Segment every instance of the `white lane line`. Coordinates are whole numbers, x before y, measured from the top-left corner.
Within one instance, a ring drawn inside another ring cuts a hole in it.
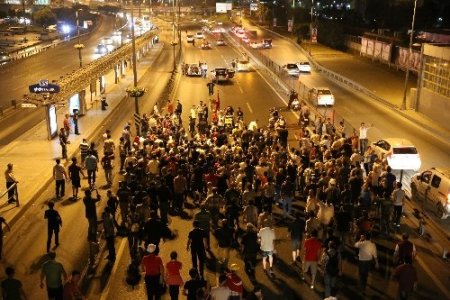
[[[100,300],[104,300],[108,299],[111,282],[114,278],[114,276],[117,271],[118,265],[119,265],[119,261],[123,254],[125,247],[127,243],[127,239],[123,237],[120,243],[118,251],[116,255],[116,261],[109,277],[109,279],[107,285],[104,289],[100,298]]]
[[[253,115],[253,111],[249,103],[250,102],[246,102],[246,104],[251,114],[252,113]]]
[[[244,92],[240,84],[236,81],[238,87],[242,94],[244,93]]]
[[[424,270],[442,292],[446,295],[447,299],[450,299],[450,292],[447,288],[434,274],[434,272],[429,269],[427,264],[422,260],[420,256],[418,256],[415,258],[422,267]]]

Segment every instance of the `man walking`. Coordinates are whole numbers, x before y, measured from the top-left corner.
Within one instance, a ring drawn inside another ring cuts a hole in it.
[[[276,238],[274,230],[267,224],[266,225],[268,226],[265,226],[259,230],[258,235],[260,242],[260,248],[262,252],[262,259],[263,269],[265,273],[267,269],[267,259],[269,262],[269,271],[270,275],[273,275],[273,259],[274,245],[274,241]]]
[[[88,190],[85,191],[85,196],[83,200],[83,202],[85,206],[85,217],[87,218],[88,222],[88,241],[97,241],[97,220],[96,203],[100,201],[101,198],[99,194],[98,195],[98,190],[95,190],[97,195],[97,198],[93,198],[92,195],[92,191],[88,189]]]
[[[88,156],[89,144],[87,141],[87,139],[83,138],[83,139],[79,146],[81,160],[81,164],[84,164],[85,158]]]
[[[56,191],[56,199],[59,199],[65,196],[65,182],[67,178],[67,174],[64,168],[60,163],[60,159],[56,159],[56,164],[53,168],[53,178],[55,179]]]
[[[295,265],[300,258],[300,254],[301,242],[303,238],[303,234],[305,230],[305,222],[303,218],[301,216],[300,212],[296,212],[295,215],[295,220],[290,223],[288,228],[289,236],[291,240],[292,250],[292,264]]]
[[[81,186],[81,179],[80,174],[84,177],[86,176],[85,175],[81,167],[79,166],[78,166],[76,157],[72,157],[72,164],[69,166],[68,171],[69,177],[71,181],[72,185],[72,189],[73,195],[72,200],[74,201],[78,199],[78,193],[79,189]]]
[[[416,270],[412,264],[412,259],[409,255],[403,258],[403,264],[396,267],[393,274],[393,278],[399,283],[398,290],[398,299],[403,300],[412,299],[410,297],[414,290],[416,290],[417,286],[418,279]]]
[[[112,177],[113,165],[113,161],[114,155],[106,152],[101,161],[101,164],[104,170],[105,176],[105,178],[107,182],[107,186],[110,187],[112,184]]]
[[[92,151],[88,151],[88,155],[85,159],[84,164],[87,171],[88,179],[89,186],[91,187],[95,185],[96,175],[97,170],[98,172],[98,158],[94,155]]]
[[[416,255],[416,248],[414,244],[410,241],[409,240],[409,234],[406,232],[402,234],[402,241],[401,241],[396,245],[394,253],[394,263],[396,264],[400,264],[404,263],[406,257],[411,257],[409,258],[414,259]]]
[[[5,271],[7,278],[5,279],[1,282],[2,294],[3,300],[26,300],[27,298],[26,294],[24,293],[23,286],[21,281],[15,278],[14,279],[15,272],[14,268],[10,267],[7,267]]]
[[[193,229],[189,232],[187,246],[187,251],[191,251],[192,264],[194,269],[199,269],[200,275],[204,279],[204,267],[206,256],[207,242],[206,233],[198,226],[200,225],[198,221],[193,221]],[[196,267],[199,266],[199,268]]]
[[[13,165],[12,163],[8,163],[7,168],[4,173],[5,177],[6,184],[6,188],[8,191],[8,204],[10,204],[18,200],[19,199],[15,199],[16,189],[17,191],[17,185],[13,188],[11,188],[13,185],[18,183],[18,182],[15,177],[13,171]]]
[[[257,259],[257,255],[259,251],[258,238],[257,234],[255,230],[255,226],[251,223],[247,223],[246,228],[246,232],[242,236],[240,241],[242,257],[243,257],[245,265],[245,270],[251,279],[255,279],[255,271]]]
[[[142,272],[145,272],[145,282],[148,300],[159,300],[161,296],[160,282],[161,278],[165,278],[164,274],[165,272],[164,266],[161,258],[156,253],[157,246],[153,244],[149,244],[146,250],[147,254],[142,259],[141,264],[141,268]]]
[[[55,210],[54,209],[54,202],[49,202],[48,205],[49,208],[45,211],[44,216],[45,219],[47,219],[48,225],[47,251],[48,254],[50,251],[50,247],[53,234],[55,235],[55,247],[59,246],[59,231],[61,226],[62,228],[62,220],[59,213]]]
[[[209,82],[205,85],[207,85],[209,96],[210,96],[214,94],[214,88],[215,84],[213,82]]]
[[[40,287],[44,289],[44,279],[46,280],[47,294],[49,300],[63,300],[63,284],[67,279],[67,275],[64,269],[63,265],[55,260],[56,256],[56,252],[51,252],[47,255],[49,256],[49,260],[43,264],[40,276]]]
[[[64,128],[61,128],[58,136],[61,148],[62,154],[62,158],[68,160],[67,149],[67,144],[69,144],[68,138],[65,132]]]
[[[317,237],[318,233],[317,230],[313,230],[305,240],[303,250],[304,255],[303,262],[304,262],[303,269],[302,279],[305,280],[305,274],[310,270],[311,274],[311,278],[310,289],[314,289],[316,275],[317,273],[317,269],[320,253],[322,247],[322,243],[320,241]]]
[[[405,196],[405,192],[402,188],[402,183],[397,181],[396,186],[396,187],[392,193],[392,198],[394,210],[394,224],[398,227],[400,227],[400,223],[403,211],[403,207]]]
[[[105,207],[103,215],[103,223],[105,239],[107,244],[108,254],[108,260],[112,263],[114,262],[116,258],[115,243],[115,230],[114,219],[112,215],[111,216],[111,211],[110,207]]]
[[[375,267],[377,270],[379,266],[377,256],[377,252],[376,245],[371,241],[371,237],[370,233],[366,233],[361,235],[360,240],[356,242],[354,246],[359,249],[358,256],[359,264],[358,262],[359,278],[359,283],[362,294],[365,295],[365,291],[366,289],[368,276],[371,268],[372,261],[375,260]]]

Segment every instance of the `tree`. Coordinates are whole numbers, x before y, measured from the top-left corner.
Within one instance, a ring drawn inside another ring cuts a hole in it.
[[[257,13],[258,19],[260,23],[265,23],[266,21],[267,16],[269,11],[266,5],[260,2],[258,2],[258,8]]]
[[[56,23],[56,17],[52,10],[48,7],[44,7],[33,14],[33,18],[34,22],[42,26],[46,27],[48,26]]]

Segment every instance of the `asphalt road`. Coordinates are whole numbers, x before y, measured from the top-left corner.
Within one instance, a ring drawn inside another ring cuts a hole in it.
[[[28,208],[14,225],[11,232],[6,233],[3,250],[4,258],[1,263],[2,267],[13,265],[16,269],[16,276],[21,279],[29,299],[46,299],[44,290],[39,288],[39,277],[41,265],[49,258],[46,254],[47,223],[44,219],[44,212],[47,208],[46,202],[55,200],[54,183],[52,183],[34,204]],[[87,230],[87,221],[84,216],[84,206],[81,199],[73,203],[69,198],[72,194],[70,182],[66,182],[66,197],[56,202],[55,208],[60,213],[63,223],[60,234],[60,246],[56,248],[58,261],[62,263],[68,273],[75,269],[82,270],[86,264],[88,255]],[[172,64],[170,47],[156,60],[150,72],[145,73],[138,84],[146,87],[150,90],[144,97],[140,98],[141,108],[144,112],[150,111],[153,106],[152,100],[164,87],[164,83],[169,77]],[[100,129],[100,133],[96,140],[100,153],[102,148],[102,143],[98,143],[105,129],[110,127],[113,136],[117,142],[126,121],[131,120],[134,109],[134,102],[125,100],[121,104],[114,117],[109,117]],[[101,220],[101,213],[106,203],[106,191],[102,187],[105,181],[103,169],[99,166],[97,185],[103,200],[97,206],[98,216]],[[87,180],[82,180],[82,187],[87,188]],[[53,166],[48,166],[48,176],[51,176],[51,170]],[[115,174],[115,182],[116,184],[119,176]],[[84,192],[80,190],[79,197],[83,196]],[[114,185],[113,190],[118,188]]]
[[[231,82],[215,86],[215,98],[219,90],[221,107],[230,105],[234,107],[241,107],[246,121],[258,119],[261,127],[266,123],[268,116],[268,108],[274,106],[279,107],[284,104],[280,97],[287,97],[276,92],[277,88],[260,76],[259,70],[254,69],[246,73],[237,73]],[[287,299],[321,299],[322,286],[319,282],[315,291],[311,291],[308,285],[302,282],[299,277],[299,268],[289,266],[290,248],[290,242],[286,237],[287,231],[284,222],[279,222],[275,230],[279,239],[277,258],[275,268],[275,278],[268,278],[262,271],[261,266],[257,266],[257,282],[262,285],[265,293],[265,299],[276,299],[280,297]],[[96,290],[89,294],[89,299],[145,299],[144,287],[142,281],[133,291],[124,281],[127,267],[129,263],[129,255],[125,240],[119,240],[118,246],[121,250],[109,282],[105,290]],[[394,246],[395,240],[377,239],[380,260],[382,265],[381,270],[371,277],[370,284],[371,299],[392,299],[396,289],[396,284],[390,279],[391,265],[391,258]],[[210,50],[200,50],[198,39],[195,46],[185,43],[185,35],[183,34],[183,44],[185,48],[184,63],[191,63],[206,62],[209,68],[229,66],[232,59],[238,57],[239,53],[229,46],[215,46]],[[168,241],[161,246],[161,257],[167,262],[170,251],[176,249],[183,264],[182,277],[188,279],[187,273],[191,265],[190,258],[184,249],[186,242],[186,236],[191,226],[191,217],[197,211],[188,209],[186,218],[172,217],[170,227],[177,233],[177,238],[172,241]],[[208,101],[208,91],[206,85],[209,79],[183,76],[177,88],[176,99],[180,99],[183,105],[183,119],[186,125],[189,109],[193,104],[198,105],[199,101]],[[434,281],[446,282],[448,276],[443,273],[429,276],[430,272],[425,272],[421,265],[416,265],[419,273],[420,291],[420,299],[444,299]],[[357,277],[357,267],[350,259],[344,263],[345,274],[343,280],[342,299],[363,299],[356,293]],[[420,258],[427,263],[428,269],[436,270],[443,267],[441,262],[433,255],[432,251],[427,251],[427,242],[414,238],[414,242],[420,247]],[[236,251],[232,251],[231,262],[235,262],[242,266],[239,274],[243,278],[245,288],[251,290],[252,284],[243,271],[243,262]],[[413,230],[416,221],[412,216],[407,216],[401,230]],[[213,286],[216,282],[215,270],[212,264],[206,273],[206,277]],[[296,120],[292,113],[285,111],[288,127],[292,128]],[[215,38],[207,34],[207,39],[214,44]],[[294,208],[302,210],[302,204],[297,202]],[[368,114],[361,117],[365,119],[372,117]],[[353,98],[358,97],[348,92],[344,91]],[[408,124],[404,125],[402,120],[402,128],[407,128]],[[341,88],[339,99],[344,92]],[[280,217],[277,209],[275,216]],[[294,131],[290,130],[291,139]]]
[[[0,68],[0,89],[3,95],[0,99],[0,106],[7,107],[11,106],[11,99],[22,99],[23,95],[29,93],[28,85],[37,83],[40,79],[57,80],[62,76],[71,72],[79,67],[78,52],[72,47],[77,43],[76,39],[68,43],[64,43],[57,47],[36,55],[31,56],[16,63]],[[20,134],[28,130],[33,127],[45,117],[43,110],[30,108],[22,109],[19,108],[14,114],[0,120],[0,146],[8,143],[14,139]],[[83,63],[86,64],[96,59],[95,49],[101,38],[111,34],[115,26],[116,18],[109,16],[102,16],[102,21],[98,28],[91,34],[81,38],[81,42],[86,46],[82,51],[83,59]]]

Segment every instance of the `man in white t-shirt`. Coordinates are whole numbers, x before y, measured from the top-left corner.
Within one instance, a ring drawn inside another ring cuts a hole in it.
[[[360,152],[362,155],[365,151],[368,145],[368,140],[367,133],[370,128],[374,125],[366,126],[364,122],[362,122],[360,127],[359,130],[359,136],[360,148]]]
[[[212,288],[210,294],[212,300],[228,300],[231,295],[231,291],[226,285],[227,280],[227,276],[225,274],[221,274],[219,277],[219,285],[215,287]]]
[[[269,270],[270,274],[273,274],[273,268],[272,270],[273,263],[274,241],[276,237],[274,230],[269,226],[265,226],[267,227],[264,227],[259,230],[258,237],[260,241],[260,248],[262,252],[262,259],[263,267],[264,271],[266,271],[267,261],[267,257],[269,261]]]

